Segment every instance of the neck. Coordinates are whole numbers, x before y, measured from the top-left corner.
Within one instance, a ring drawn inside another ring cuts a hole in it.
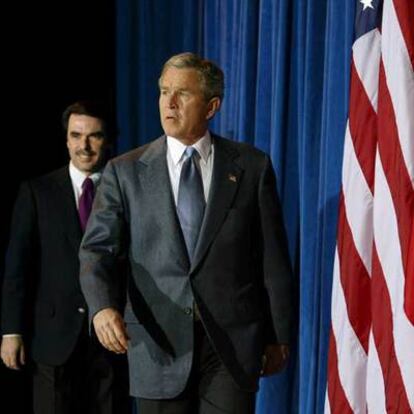
[[[207,130],[203,132],[205,133],[194,135],[196,136],[178,137],[171,137],[176,139],[186,146],[191,146],[204,137],[207,131]]]

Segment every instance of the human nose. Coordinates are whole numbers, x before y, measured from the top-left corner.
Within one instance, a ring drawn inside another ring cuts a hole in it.
[[[169,108],[176,108],[177,106],[177,95],[176,93],[172,93],[168,95],[168,97],[167,104]]]
[[[85,136],[81,141],[81,145],[82,149],[87,150],[91,148],[90,140],[89,137]]]

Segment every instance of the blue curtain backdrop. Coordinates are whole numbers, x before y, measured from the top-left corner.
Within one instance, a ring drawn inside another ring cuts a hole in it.
[[[271,155],[277,176],[297,288],[297,327],[293,340],[292,356],[288,369],[282,374],[261,381],[256,412],[260,414],[309,413],[322,413],[324,404],[330,313],[331,286],[344,134],[347,114],[349,71],[354,15],[354,1],[333,0],[117,0],[117,103],[120,132],[119,153],[153,140],[161,134],[158,111],[158,78],[163,62],[173,54],[185,51],[193,51],[217,62],[224,69],[226,80],[225,96],[221,112],[212,122],[211,129],[219,134],[235,140],[250,142]]]

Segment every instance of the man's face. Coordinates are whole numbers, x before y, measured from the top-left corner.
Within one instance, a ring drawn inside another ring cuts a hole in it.
[[[98,170],[102,167],[105,158],[106,142],[104,135],[103,123],[100,119],[85,115],[71,114],[69,120],[67,134],[67,145],[69,152],[70,158],[75,167],[87,175],[89,175]]]
[[[220,104],[220,99],[216,97],[207,102],[201,88],[199,77],[196,70],[184,68],[180,69],[171,67],[165,71],[160,80],[160,94],[159,103],[161,122],[165,134],[178,139],[187,145],[192,144],[204,135],[207,129],[208,120],[212,117],[219,108]]]

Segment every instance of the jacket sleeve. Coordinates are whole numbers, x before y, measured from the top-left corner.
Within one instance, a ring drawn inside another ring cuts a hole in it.
[[[287,247],[287,243],[280,204],[277,196],[275,175],[269,158],[266,154],[264,165],[261,173],[259,185],[259,199],[260,221],[262,245],[262,262],[264,278],[264,284],[270,309],[271,317],[275,338],[270,334],[268,338],[269,342],[276,342],[284,344],[289,343],[292,308],[292,274],[288,251]]]
[[[38,268],[37,264],[35,261],[39,247],[37,224],[37,215],[33,192],[29,183],[25,182],[20,187],[13,211],[8,249],[6,254],[2,296],[1,328],[2,334],[25,334],[28,321],[26,317],[30,300],[29,293],[34,285]]]
[[[96,194],[92,210],[80,248],[80,284],[89,308],[89,316],[91,320],[96,313],[104,308],[113,307],[121,310],[121,288],[124,284],[123,272],[119,272],[121,260],[125,255],[125,249],[126,241],[125,230],[124,207],[122,201],[121,191],[115,169],[111,162],[106,167]]]

